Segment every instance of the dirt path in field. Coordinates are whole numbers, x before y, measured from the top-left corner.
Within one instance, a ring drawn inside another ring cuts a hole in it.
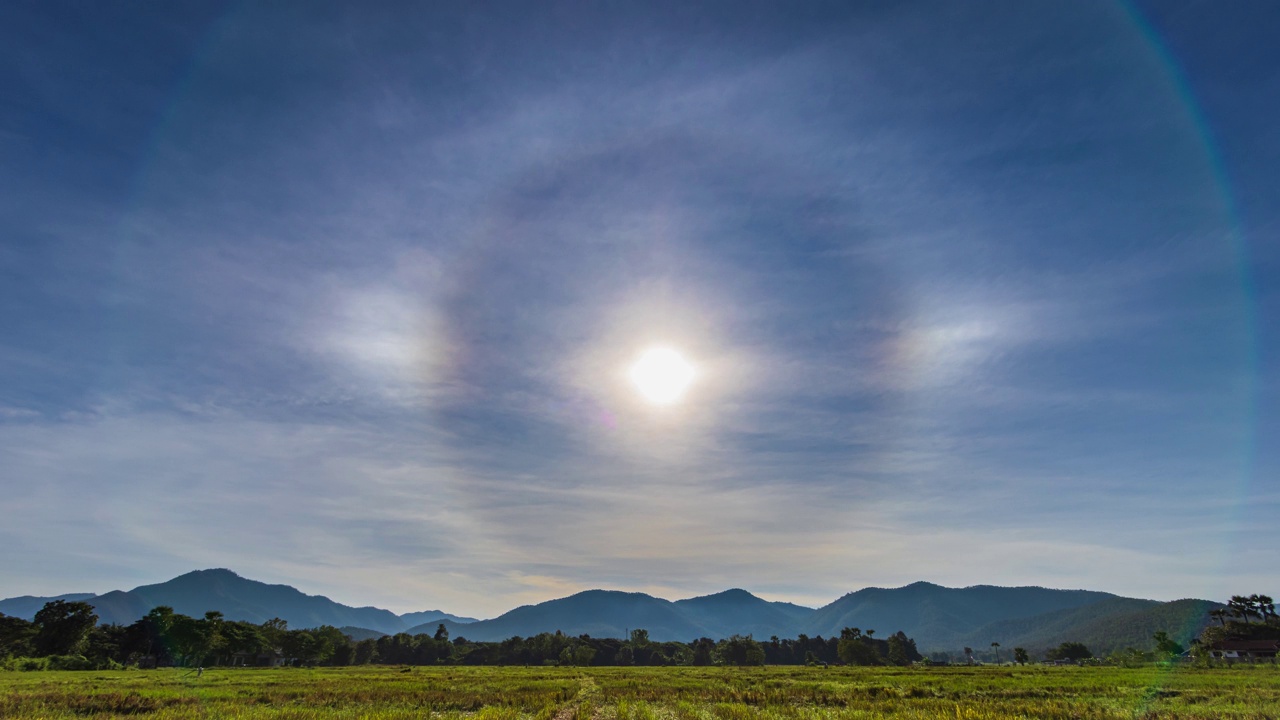
[[[598,714],[598,708],[594,708],[600,692],[593,678],[585,676],[580,679],[580,691],[553,716],[553,720],[574,720],[583,716],[581,711],[585,710],[593,717]]]

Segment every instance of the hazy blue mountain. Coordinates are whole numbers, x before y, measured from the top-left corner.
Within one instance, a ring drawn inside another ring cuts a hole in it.
[[[93,605],[98,616],[98,623],[104,625],[114,624],[121,625],[127,625],[131,624],[143,616],[155,605],[150,603],[144,598],[133,593],[118,590],[87,598],[85,601]]]
[[[1221,605],[1198,599],[1167,603],[1130,599],[1096,591],[984,586],[952,589],[920,581],[900,588],[865,588],[816,610],[788,603],[770,602],[739,589],[672,602],[640,593],[594,590],[515,609],[491,620],[479,620],[434,610],[399,615],[374,607],[350,607],[321,596],[307,595],[287,585],[272,585],[243,578],[228,570],[201,570],[161,583],[96,596],[83,593],[48,598],[27,596],[0,600],[0,612],[30,619],[48,600],[84,600],[94,605],[102,623],[130,624],[159,604],[195,618],[216,609],[229,619],[262,622],[278,616],[297,629],[331,624],[360,639],[401,632],[434,634],[442,623],[453,638],[488,641],[560,631],[570,635],[588,634],[594,637],[625,637],[628,630],[644,628],[653,640],[691,640],[704,636],[718,639],[737,633],[756,637],[835,636],[845,627],[874,629],[881,638],[900,630],[915,638],[920,651],[959,651],[964,645],[985,651],[993,641],[1010,650],[1018,645],[1036,653],[1065,641],[1081,641],[1100,654],[1123,647],[1149,648],[1151,634],[1161,629],[1184,644],[1207,624],[1207,611]]]
[[[876,630],[882,638],[901,629],[916,640],[919,649],[952,649],[969,638],[971,633],[994,622],[1028,617],[1079,607],[1117,597],[1108,593],[1079,590],[1057,590],[1038,587],[1012,587],[978,586],[963,588],[948,588],[925,582],[919,582],[896,589],[868,588],[847,595],[817,610],[800,624],[803,631],[812,636],[837,636],[844,627]]]
[[[1052,611],[1028,617],[999,620],[964,634],[958,634],[945,643],[950,647],[967,646],[986,649],[993,642],[1000,642],[1002,647],[1023,647],[1033,652],[1041,651],[1067,641],[1083,641],[1078,637],[1082,632],[1082,628],[1096,622],[1117,616],[1143,612],[1163,604],[1156,601],[1114,597],[1078,607]]]
[[[368,639],[378,639],[389,634],[379,631],[357,627],[345,626],[337,629],[346,635],[354,641],[360,641]]]
[[[1158,631],[1163,631],[1185,647],[1211,622],[1208,614],[1211,609],[1226,607],[1221,604],[1203,600],[1182,600],[1163,602],[1116,597],[1083,606],[1030,617],[995,622],[972,633],[959,645],[986,649],[993,642],[999,642],[1003,648],[1024,647],[1036,658],[1042,657],[1043,651],[1067,641],[1082,642],[1097,656],[1128,648],[1151,651],[1156,647],[1152,636]]]
[[[228,569],[212,569],[192,572],[162,583],[135,588],[129,593],[143,599],[149,607],[168,605],[178,613],[198,617],[210,610],[219,610],[227,619],[242,620],[258,623],[277,617],[287,621],[290,627],[303,628],[325,625],[362,627],[392,633],[401,631],[404,627],[398,616],[387,610],[370,607],[355,608],[337,603],[326,597],[307,595],[288,585],[272,585],[243,578]]]
[[[1130,647],[1154,651],[1155,643],[1151,636],[1161,629],[1186,648],[1212,621],[1208,615],[1211,610],[1227,607],[1220,603],[1196,599],[1181,599],[1141,609],[1107,615],[1097,615],[1075,628],[1076,634],[1071,639],[1083,642],[1098,654],[1104,654]]]
[[[813,609],[790,603],[768,601],[737,588],[714,594],[675,601],[675,605],[697,624],[708,629],[710,637],[726,637],[733,634],[752,635],[759,639],[767,639],[774,635],[781,637],[793,637],[799,624],[814,613]]]
[[[424,623],[409,628],[403,632],[413,635],[421,634],[434,635],[440,625],[444,625],[451,639],[463,637],[469,640],[481,640],[481,637],[468,634],[467,629],[479,622],[487,622],[482,620],[471,623],[459,623],[449,620],[437,620]],[[482,628],[481,634],[487,637]]]
[[[715,636],[714,632],[698,622],[675,603],[640,593],[598,590],[590,590],[564,598],[517,608],[495,618],[466,624],[445,623],[452,637],[462,636],[470,640],[501,640],[515,635],[528,636],[544,632],[562,631],[569,635],[587,634],[596,637],[625,637],[628,630],[644,628],[653,640],[692,640],[702,636]],[[410,633],[434,633],[438,623],[430,623],[411,628]]]
[[[464,624],[477,622],[476,618],[455,615],[438,610],[404,613],[400,617],[406,628],[433,622],[448,621],[457,624]]]
[[[30,596],[22,596],[0,600],[0,613],[12,617],[17,617],[27,620],[32,620],[36,614],[46,603],[61,600],[69,602],[80,601],[93,597],[94,593],[71,593],[62,595],[46,597]]]
[[[848,595],[817,611],[788,603],[773,603],[737,589],[711,595],[672,602],[637,593],[589,591],[549,602],[518,608],[497,618],[464,625],[444,621],[450,636],[478,640],[497,640],[559,630],[571,635],[589,634],[595,637],[624,637],[628,629],[645,628],[654,640],[690,640],[700,636],[719,638],[734,634],[751,634],[761,640],[773,635],[790,638],[800,633],[832,637],[848,626],[875,630],[881,638],[900,630],[916,639],[919,649],[957,651],[967,645],[984,651],[995,641],[1009,651],[1017,645],[1038,652],[1066,641],[1081,641],[1100,654],[1124,647],[1151,648],[1151,635],[1161,629],[1185,644],[1205,625],[1208,610],[1219,605],[1205,601],[1178,601],[1170,603],[1124,598],[1102,592],[1024,587],[1013,588],[982,586],[955,589],[921,582],[895,589],[871,588]],[[410,634],[434,633],[439,623],[428,623],[409,629]]]
[[[260,623],[275,617],[284,618],[292,628],[305,628],[326,625],[361,628],[389,634],[402,632],[412,625],[443,618],[459,623],[474,622],[473,618],[454,615],[438,610],[407,614],[404,619],[387,610],[371,607],[350,607],[321,596],[307,595],[290,586],[264,583],[244,578],[225,568],[194,571],[161,583],[137,587],[129,591],[113,591],[99,595],[79,593],[48,597],[25,596],[0,600],[0,612],[30,620],[45,603],[53,600],[84,601],[94,606],[101,624],[132,624],[156,606],[165,605],[184,615],[199,617],[209,610],[221,611],[227,619]]]

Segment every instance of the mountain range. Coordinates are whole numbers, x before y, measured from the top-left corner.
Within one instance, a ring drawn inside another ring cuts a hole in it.
[[[27,596],[0,600],[0,612],[29,619],[50,599],[82,600],[94,606],[102,623],[130,624],[155,606],[166,605],[183,614],[199,617],[209,610],[220,610],[226,618],[260,623],[277,616],[296,629],[332,624],[357,639],[395,633],[433,633],[442,623],[453,637],[486,642],[553,631],[597,637],[624,637],[630,629],[647,629],[650,639],[687,641],[700,637],[721,638],[737,634],[757,637],[838,636],[845,626],[878,631],[881,638],[900,630],[915,639],[920,650],[957,650],[964,646],[986,649],[995,641],[1006,647],[1047,648],[1068,640],[1083,642],[1098,654],[1125,647],[1150,648],[1152,633],[1162,629],[1184,645],[1208,623],[1208,611],[1222,605],[1202,600],[1157,601],[1126,598],[1098,591],[988,586],[949,588],[921,581],[899,588],[866,588],[846,595],[819,609],[765,600],[739,588],[673,602],[641,593],[595,590],[517,608],[492,619],[478,620],[434,610],[399,615],[376,607],[350,607],[321,596],[307,595],[287,585],[272,585],[243,578],[227,569],[193,571],[163,583],[101,594],[73,594],[47,598]]]
[[[0,600],[0,613],[30,619],[47,602],[60,599],[84,601],[94,606],[101,624],[131,624],[155,607],[165,605],[184,615],[200,617],[210,610],[219,610],[228,619],[261,623],[274,618],[284,619],[290,628],[308,628],[323,625],[362,628],[388,634],[403,632],[416,625],[442,620],[463,624],[475,619],[437,611],[422,611],[399,615],[376,607],[352,607],[335,602],[324,596],[307,595],[290,586],[268,584],[244,578],[225,568],[193,571],[159,584],[140,586],[128,591],[113,591],[102,594],[71,594],[52,597],[26,596]]]

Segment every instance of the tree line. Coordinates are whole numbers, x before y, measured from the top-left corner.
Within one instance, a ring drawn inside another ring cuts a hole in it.
[[[1221,627],[1227,627],[1227,617],[1237,619],[1246,626],[1251,625],[1253,616],[1257,615],[1260,625],[1265,626],[1273,624],[1278,620],[1273,599],[1269,595],[1259,594],[1252,594],[1248,596],[1238,595],[1232,596],[1226,608],[1216,609],[1210,612],[1211,618],[1221,623]]]
[[[0,614],[0,661],[7,667],[79,669],[169,666],[353,665],[374,664],[421,665],[444,664],[473,665],[797,665],[806,664],[905,665],[923,660],[913,639],[900,632],[881,639],[871,629],[845,628],[838,637],[769,638],[766,642],[738,635],[719,640],[704,637],[687,642],[652,642],[645,630],[634,630],[627,639],[569,636],[559,632],[488,642],[470,641],[463,637],[452,638],[443,624],[432,634],[400,634],[356,640],[334,626],[290,630],[286,622],[276,618],[262,623],[228,620],[216,610],[196,619],[159,606],[131,625],[98,625],[94,608],[86,602],[54,601],[46,604],[31,621]],[[1280,621],[1271,596],[1233,596],[1227,607],[1209,612],[1213,623],[1191,645],[1191,655],[1204,656],[1216,644],[1225,640],[1255,639],[1280,640]],[[1154,634],[1154,651],[1129,648],[1111,653],[1103,662],[1124,664],[1167,660],[1182,655],[1184,648],[1162,631]],[[1044,653],[1047,660],[1085,661],[1093,656],[1083,644],[1069,641]],[[993,642],[986,661],[1007,659],[1022,665],[1032,660],[1027,650],[1018,646],[1001,658],[999,642]],[[975,663],[975,650],[965,647],[961,662]],[[933,662],[955,662],[949,653],[934,653]]]
[[[1232,596],[1226,607],[1213,610],[1209,614],[1212,622],[1192,645],[1193,654],[1205,656],[1219,643],[1236,640],[1255,640],[1280,642],[1280,616],[1277,615],[1273,598],[1264,594],[1253,594],[1247,596],[1239,595]]]
[[[631,665],[790,665],[809,664],[906,665],[922,659],[913,640],[900,632],[883,639],[873,637],[876,631],[846,628],[838,638],[806,637],[757,641],[753,637],[736,635],[719,640],[704,637],[688,642],[653,642],[645,629],[634,630],[624,639],[546,633],[494,642],[469,641],[464,637],[451,638],[442,623],[433,634],[399,634],[356,640],[333,626],[291,630],[283,619],[274,619],[258,624],[227,619],[216,610],[196,619],[173,611],[169,606],[156,607],[132,625],[98,625],[94,608],[86,602],[48,602],[31,621],[0,614],[0,659],[21,668],[92,669],[169,666],[357,665],[374,664],[419,665],[559,665],[582,666]]]

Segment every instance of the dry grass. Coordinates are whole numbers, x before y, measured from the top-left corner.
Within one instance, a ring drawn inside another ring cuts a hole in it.
[[[377,667],[318,669],[214,669],[197,678],[175,670],[103,672],[0,672],[0,717],[8,719],[121,718],[184,720],[199,718],[257,718],[324,719],[473,718],[477,720],[798,720],[874,718],[985,720],[1032,718],[1084,720],[1140,719],[1153,720],[1280,719],[1280,670],[1274,667],[1220,669],[1100,668],[755,668],[473,668],[443,667],[403,669]]]

